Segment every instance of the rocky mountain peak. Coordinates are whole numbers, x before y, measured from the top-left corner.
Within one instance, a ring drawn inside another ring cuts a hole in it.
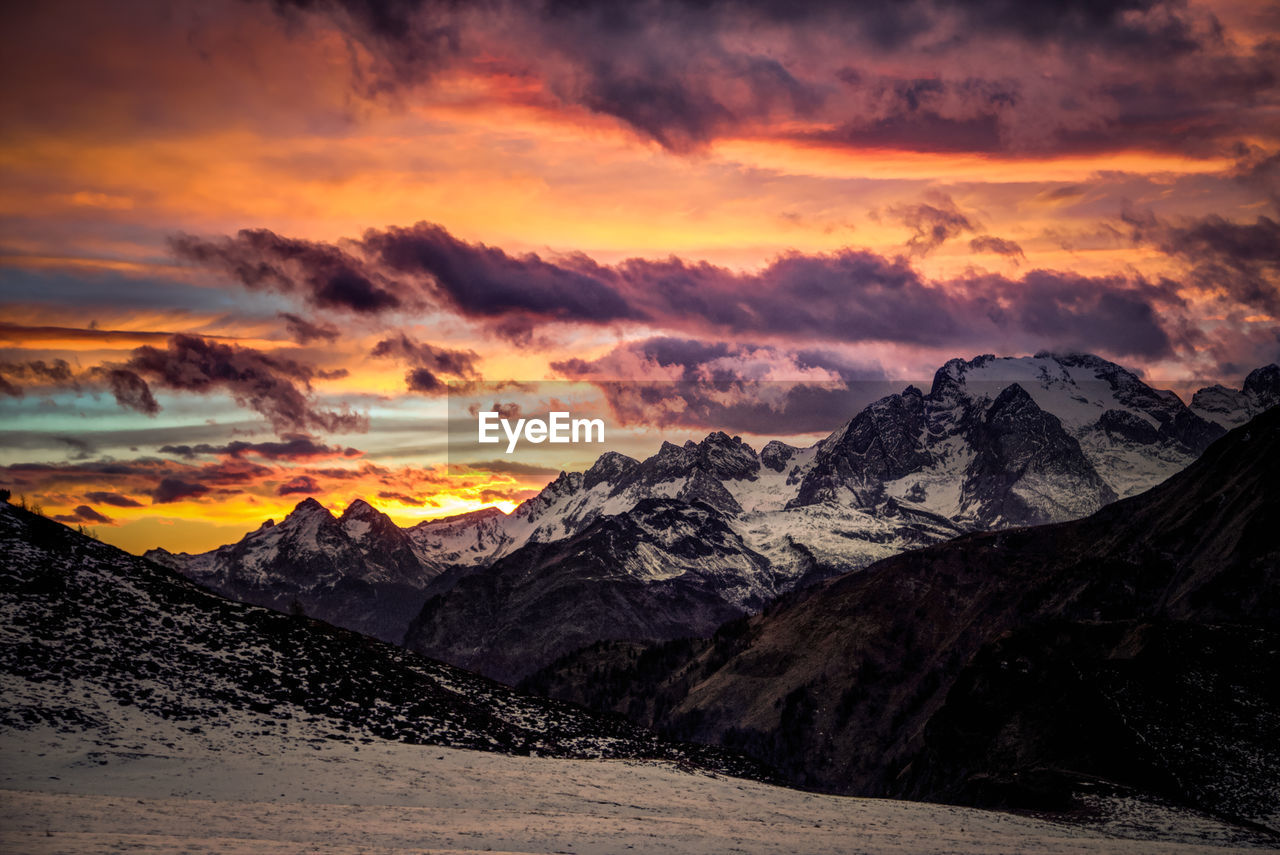
[[[983,354],[968,360],[961,358],[954,358],[948,361],[935,372],[934,382],[935,386],[941,381],[945,386],[948,381],[962,384],[967,374],[971,371],[983,368],[996,360],[995,354]]]
[[[1006,423],[1021,418],[1043,416],[1053,420],[1060,427],[1060,420],[1042,410],[1028,392],[1017,382],[1006,387],[997,397],[986,414],[986,421],[990,424]]]
[[[738,436],[731,437],[723,431],[714,431],[694,448],[698,466],[709,474],[722,480],[754,479],[760,467],[759,460],[753,448]]]
[[[689,473],[696,448],[691,442],[685,447],[679,446],[665,440],[656,454],[646,459],[642,464],[647,479],[655,482],[683,477]]]
[[[336,517],[323,505],[313,497],[309,497],[297,504],[276,527],[283,532],[294,532],[322,528],[337,521]],[[265,527],[258,530],[264,531]]]
[[[1035,524],[1070,519],[1090,514],[1118,497],[1100,476],[1074,437],[1067,433],[1058,417],[1042,409],[1021,384],[1015,383],[1006,386],[991,404],[973,438],[975,454],[961,492],[961,504],[983,529],[1012,523]]]
[[[1264,409],[1280,402],[1280,365],[1273,363],[1250,372],[1244,382],[1243,391],[1252,398]]]
[[[354,519],[360,519],[371,520],[380,518],[386,516],[362,498],[357,498],[347,506],[341,516],[341,520]]]
[[[773,440],[766,444],[760,453],[759,458],[762,465],[776,472],[782,472],[788,463],[800,449],[796,447],[777,440]]]
[[[1271,364],[1248,373],[1241,390],[1234,389],[1218,384],[1198,390],[1192,399],[1191,410],[1195,415],[1228,429],[1242,424],[1250,418],[1280,403],[1280,366]]]
[[[326,507],[313,497],[308,497],[297,504],[291,512],[287,515],[286,520],[301,517],[319,516],[323,515],[332,516]]]
[[[618,452],[610,451],[601,455],[589,469],[583,475],[583,487],[588,490],[600,483],[618,484],[629,476],[639,464],[637,460]]]
[[[562,470],[539,494],[527,502],[531,511],[540,512],[545,507],[551,505],[556,499],[571,495],[582,487],[584,473],[578,472],[571,473]]]
[[[374,507],[363,499],[355,499],[346,509],[339,520],[344,532],[356,543],[361,543],[366,540],[372,538],[382,541],[384,546],[392,543],[399,547],[404,540],[404,534],[394,523],[389,516]]]
[[[962,378],[967,365],[965,361],[958,359],[952,359],[935,372],[929,394],[930,398],[939,401],[951,400],[962,393]]]

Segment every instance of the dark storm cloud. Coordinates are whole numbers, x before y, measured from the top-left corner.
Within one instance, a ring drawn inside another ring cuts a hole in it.
[[[331,88],[341,74],[358,98],[380,98],[403,107],[442,71],[470,79],[515,81],[485,96],[560,114],[572,123],[588,110],[672,151],[689,151],[725,138],[793,136],[845,146],[995,152],[1159,149],[1219,155],[1244,139],[1275,147],[1274,114],[1280,55],[1273,33],[1233,33],[1199,0],[905,0],[875,3],[791,3],[748,0],[644,0],[640,2],[441,2],[437,0],[269,0],[184,7],[158,2],[119,4],[79,3],[71,27],[63,4],[26,4],[0,57],[0,73],[30,85],[9,88],[11,123],[85,134],[182,133],[252,124],[257,132],[307,133],[318,127],[341,134],[363,106]],[[333,278],[312,290],[328,305],[368,306],[407,297],[387,291],[337,260]],[[196,244],[190,250],[217,256],[219,248]],[[345,54],[348,73],[332,61]]]
[[[1005,298],[1005,306],[990,306],[990,317],[1003,329],[1020,331],[1028,343],[1036,340],[1054,342],[1054,347],[1152,359],[1173,356],[1175,343],[1161,321],[1157,307],[1182,306],[1175,283],[1165,280],[1155,283],[1123,277],[1088,277],[1053,271],[1033,270],[1017,281],[999,277],[976,277],[968,281],[975,292],[998,294]]]
[[[417,495],[413,495],[401,492],[387,491],[379,491],[377,494],[379,498],[392,501],[396,501],[407,506],[433,507],[438,506],[438,502],[429,496]]]
[[[1261,187],[1269,196],[1273,210],[1280,214],[1280,152],[1271,151],[1251,150],[1247,147],[1238,165],[1235,174],[1237,180],[1250,187]]]
[[[1188,265],[1192,281],[1209,290],[1224,289],[1232,300],[1273,314],[1280,314],[1280,222],[1261,215],[1252,223],[1236,223],[1215,215],[1173,223],[1149,213],[1128,212],[1122,217],[1131,229],[1134,242],[1152,246],[1164,253],[1182,260]]]
[[[284,496],[298,494],[314,494],[320,491],[319,485],[313,477],[302,475],[294,478],[280,485],[277,491],[277,495]]]
[[[737,81],[751,91],[750,99],[726,102],[704,81],[699,81],[689,68],[671,64],[667,56],[653,56],[642,62],[613,60],[616,54],[593,56],[587,83],[575,99],[592,111],[614,116],[671,151],[689,151],[750,119],[762,118],[777,110],[796,116],[811,116],[823,98],[816,88],[797,79],[778,61],[765,57],[722,55],[716,59],[726,76]]]
[[[253,349],[215,342],[192,335],[179,334],[171,337],[165,350],[148,345],[136,348],[124,366],[109,370],[113,392],[122,405],[153,413],[159,409],[147,383],[171,390],[198,393],[227,392],[241,405],[257,411],[280,433],[301,434],[313,428],[335,433],[367,430],[367,417],[347,411],[331,411],[317,408],[311,396],[310,381],[315,375],[314,369],[296,361]]]
[[[829,129],[802,134],[800,138],[858,148],[885,148],[937,153],[964,152],[995,152],[1003,148],[998,117],[993,114],[964,117],[946,117],[928,110],[843,124]]]
[[[934,194],[928,202],[911,205],[893,206],[888,212],[913,231],[913,235],[907,242],[907,246],[912,255],[925,256],[948,240],[966,232],[974,232],[978,229],[970,218],[961,211],[951,198],[943,194]]]
[[[410,227],[368,231],[361,242],[364,250],[387,270],[401,275],[424,276],[439,301],[465,315],[480,317],[503,315],[515,311],[534,317],[558,320],[589,320],[599,322],[635,317],[629,304],[607,280],[606,271],[583,256],[568,265],[545,261],[533,253],[514,257],[500,249],[459,240],[437,225],[423,222]]]
[[[1007,0],[909,0],[897,3],[779,3],[745,0],[652,0],[642,3],[585,2],[483,3],[278,0],[273,5],[293,17],[316,12],[366,47],[378,67],[357,69],[356,86],[375,91],[421,83],[446,66],[471,67],[537,81],[542,105],[584,109],[611,117],[670,150],[684,152],[747,129],[776,128],[797,120],[817,125],[800,135],[842,145],[944,151],[1120,149],[1140,145],[1207,152],[1221,140],[1242,140],[1257,120],[1242,116],[1237,103],[1262,108],[1277,78],[1277,51],[1265,41],[1246,52],[1208,11],[1179,0],[1078,0],[1033,4]],[[897,78],[873,72],[887,56],[903,73]],[[868,68],[848,68],[849,57],[859,57]]]
[[[603,38],[643,35],[646,23],[663,17],[703,31],[735,21],[753,24],[799,25],[828,22],[835,18],[853,20],[882,47],[894,48],[935,26],[940,11],[954,13],[976,28],[993,29],[1038,42],[1051,41],[1110,44],[1132,49],[1145,46],[1172,54],[1193,48],[1197,42],[1184,18],[1185,4],[1176,0],[1066,0],[1030,5],[1012,0],[904,0],[898,3],[858,4],[825,0],[678,0],[626,4],[602,0],[545,0],[541,2],[515,4],[491,1],[470,4],[488,16],[505,9],[529,9],[550,27],[565,27],[583,22]],[[457,14],[469,4],[447,0],[272,0],[272,5],[281,10],[317,11],[340,15],[370,35],[387,42],[416,42],[424,55],[413,60],[426,68],[443,63],[464,36]]]
[[[71,514],[58,515],[54,516],[55,520],[69,524],[86,523],[111,525],[115,522],[109,517],[99,512],[87,505],[81,505],[76,507]]]
[[[374,358],[396,358],[408,363],[410,368],[406,375],[406,385],[409,390],[425,394],[439,394],[447,391],[447,383],[438,376],[444,374],[463,379],[478,377],[474,366],[479,357],[474,351],[443,348],[428,343],[416,341],[403,333],[378,341],[371,353]]]
[[[374,70],[378,74],[367,85],[373,91],[393,85],[417,82],[449,63],[458,53],[461,36],[458,12],[467,4],[445,0],[270,0],[272,6],[286,16],[307,12],[328,14],[344,29],[357,34],[371,51],[385,60],[385,66]],[[492,8],[498,4],[474,0],[471,4],[474,9]]]
[[[405,334],[401,333],[379,341],[371,352],[370,356],[399,358],[433,370],[462,377],[470,377],[475,375],[475,363],[479,356],[474,351],[443,348],[428,343],[416,341]]]
[[[335,342],[340,335],[340,331],[330,324],[313,322],[294,314],[281,312],[278,316],[285,321],[286,328],[292,338],[300,344],[306,345],[316,341]]]
[[[102,460],[55,463],[21,463],[0,467],[4,482],[31,491],[70,493],[82,493],[82,498],[95,504],[126,508],[142,507],[142,503],[132,496],[150,496],[153,504],[164,504],[209,494],[216,489],[242,491],[277,473],[275,469],[236,459],[231,459],[198,466],[157,458],[138,458],[126,461]]]
[[[176,478],[167,477],[162,480],[151,493],[153,504],[162,504],[173,503],[184,499],[197,497],[210,493],[210,487],[203,484],[189,482]]]
[[[1021,348],[1053,341],[1054,346],[1082,346],[1118,354],[1147,356],[1168,355],[1170,346],[1153,306],[1176,300],[1173,287],[1152,287],[1140,280],[1123,277],[1090,277],[1034,270],[1017,281],[997,276],[928,282],[901,259],[890,260],[870,252],[847,250],[827,255],[786,254],[758,274],[743,275],[707,265],[690,266],[676,260],[661,263],[627,262],[621,267],[634,283],[635,299],[651,307],[649,313],[674,328],[812,338],[831,341],[881,341],[917,345],[977,347],[997,336]],[[1097,313],[1119,307],[1126,309],[1126,318],[1138,325],[1130,335],[1118,334],[1098,319]]]
[[[1014,258],[1026,258],[1020,245],[1016,242],[989,235],[981,235],[970,240],[969,247],[972,252],[979,253],[991,253]]]
[[[161,453],[173,454],[186,458],[202,455],[211,455],[237,457],[249,454],[272,460],[301,460],[305,459],[360,456],[362,452],[356,448],[324,445],[307,436],[293,435],[276,442],[256,442],[234,441],[221,445],[213,445],[205,443],[194,445],[164,445],[157,450]]]
[[[447,383],[441,379],[428,368],[416,367],[406,373],[406,387],[411,391],[429,395],[445,393],[448,388]]]
[[[1166,357],[1175,343],[1161,324],[1161,307],[1181,308],[1174,283],[1150,283],[1136,276],[1093,277],[1039,270],[1017,278],[971,276],[948,280],[927,280],[903,257],[889,258],[867,250],[845,249],[828,254],[785,253],[758,272],[743,273],[707,263],[671,257],[662,260],[632,259],[604,266],[579,253],[548,261],[532,254],[514,257],[497,248],[457,240],[440,227],[423,223],[409,228],[367,232],[361,241],[363,266],[379,271],[378,278],[436,292],[436,307],[482,323],[499,335],[520,335],[552,321],[588,325],[617,325],[626,321],[714,338],[727,335],[769,336],[843,342],[870,341],[939,347],[988,348],[995,339],[1014,349],[1066,347],[1103,351],[1116,356]],[[411,363],[410,388],[437,393],[444,385],[441,374],[469,377],[475,355],[416,343],[402,336],[388,338],[375,347],[375,355],[400,357]],[[917,223],[921,248],[974,225],[946,199],[909,211],[910,222]],[[263,410],[289,413],[274,420],[299,427],[310,421],[278,402]],[[1099,316],[1114,311],[1134,328],[1123,334]],[[297,405],[299,395],[281,394],[281,400]]]
[[[54,359],[49,361],[41,360],[15,361],[0,361],[0,393],[13,397],[23,397],[25,387],[78,388],[78,382],[69,364],[64,359]]]
[[[1174,0],[1062,0],[1050,3],[1025,3],[1018,0],[938,0],[936,8],[957,10],[978,31],[991,29],[1006,32],[1036,42],[1063,42],[1071,44],[1089,44],[1139,53],[1148,58],[1165,58],[1193,51],[1202,44],[1188,17],[1185,3]]]
[[[395,293],[366,270],[359,260],[338,246],[310,241],[284,238],[264,228],[239,231],[235,237],[210,242],[190,235],[178,235],[170,239],[170,248],[179,258],[225,273],[250,288],[302,295],[311,304],[321,308],[345,310],[367,314],[415,306],[413,295]]]
[[[73,453],[71,456],[75,459],[87,459],[97,450],[92,443],[83,438],[73,436],[59,435],[51,437],[56,441],[66,445]]]
[[[135,372],[124,368],[112,368],[104,370],[108,386],[120,406],[149,415],[155,415],[160,409],[146,381]]]
[[[116,492],[104,491],[91,491],[84,494],[85,498],[96,503],[109,505],[117,507],[143,507],[142,503],[134,499]]]

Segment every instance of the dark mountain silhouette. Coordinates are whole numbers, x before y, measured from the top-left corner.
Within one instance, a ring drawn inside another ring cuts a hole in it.
[[[1280,831],[1280,527],[1280,408],[1273,408],[1211,445],[1197,462],[1150,491],[1112,504],[1082,521],[975,535],[899,555],[785,598],[760,615],[725,625],[711,638],[652,645],[605,643],[569,655],[525,682],[528,688],[628,716],[672,735],[740,748],[776,766],[795,784],[845,793],[900,796],[980,804],[1063,809],[1089,787],[1130,787]]]

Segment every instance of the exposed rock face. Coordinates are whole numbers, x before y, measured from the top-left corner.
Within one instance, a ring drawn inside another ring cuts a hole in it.
[[[788,463],[800,449],[777,440],[772,440],[764,446],[760,454],[760,461],[762,465],[775,472],[782,472]]]
[[[1010,523],[1027,524],[1077,518],[1115,500],[1116,495],[1086,458],[1078,442],[1064,431],[1058,418],[1041,410],[1020,385],[1008,386],[995,400],[973,432],[975,453],[961,491],[961,512],[971,516],[981,529],[1005,528]]]
[[[843,490],[857,506],[874,506],[885,498],[885,485],[931,465],[935,461],[925,444],[926,412],[922,393],[912,385],[899,395],[889,396],[869,406],[819,445],[813,464],[791,503],[798,506],[844,499]]]
[[[547,544],[535,542],[495,562],[483,572],[466,575],[451,588],[429,600],[403,640],[410,649],[435,651],[445,660],[511,683],[567,652],[603,638],[674,638],[711,631],[722,622],[759,608],[781,591],[766,559],[750,549],[711,507],[673,500],[646,499],[627,512],[599,518],[578,534]]]

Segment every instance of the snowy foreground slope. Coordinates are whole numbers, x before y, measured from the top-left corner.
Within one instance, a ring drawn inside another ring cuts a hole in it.
[[[120,721],[129,735],[105,739],[44,729],[0,735],[0,851],[15,853],[179,852],[254,855],[261,853],[477,852],[614,854],[619,853],[1009,853],[1056,855],[1223,852],[1226,847],[1268,851],[1264,842],[1206,817],[1126,800],[1099,801],[1096,824],[1084,828],[1015,815],[940,805],[817,795],[704,772],[657,761],[532,758],[371,740],[349,745],[318,738],[308,724],[295,723],[241,740],[191,732],[125,708]]]
[[[1188,811],[1118,800],[1099,800],[1088,829],[963,808],[811,795],[725,775],[753,769],[726,752],[663,742],[645,731],[556,702],[528,698],[486,680],[333,627],[223,600],[153,565],[0,502],[0,853],[72,853],[124,851],[201,853],[364,852],[864,852],[1191,853],[1263,840]]]

